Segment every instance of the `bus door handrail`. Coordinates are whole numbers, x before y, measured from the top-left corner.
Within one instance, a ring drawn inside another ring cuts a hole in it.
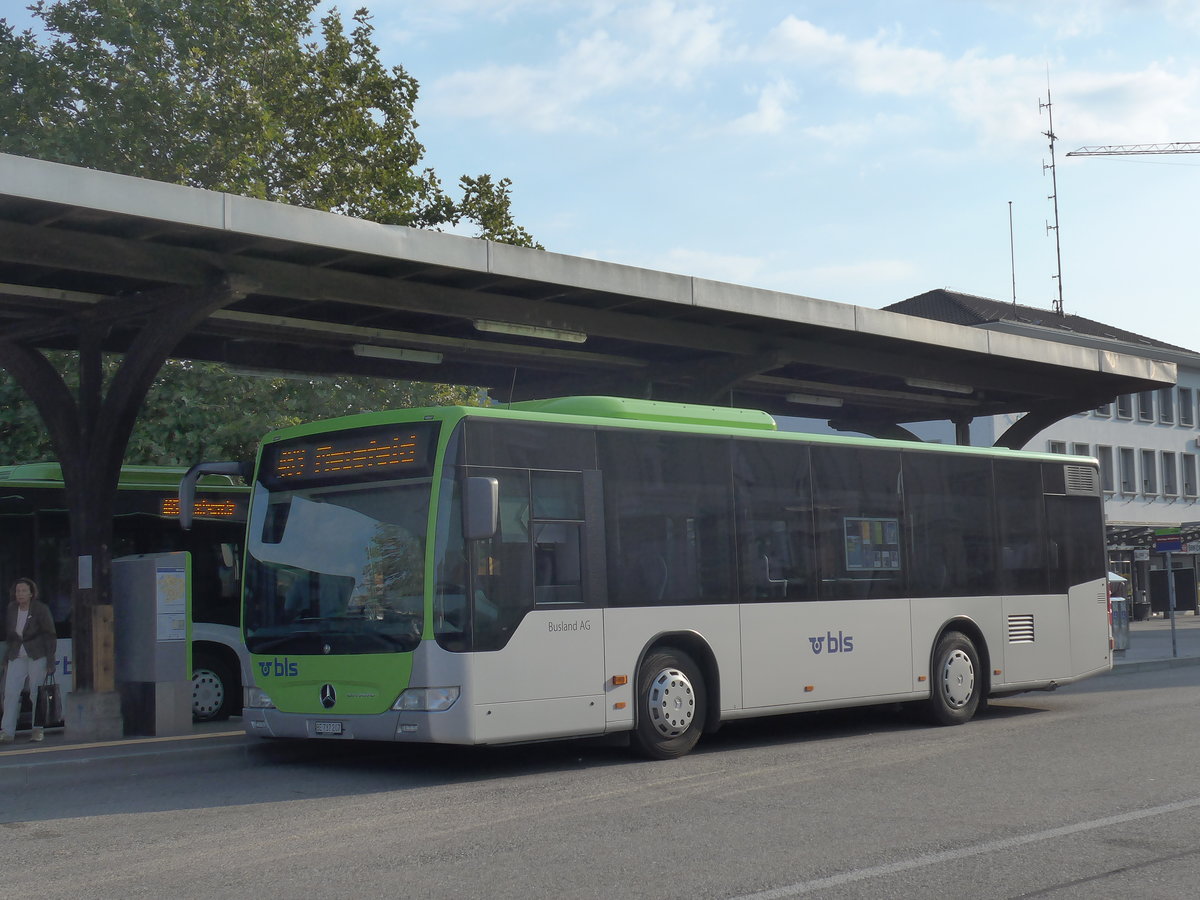
[[[179,524],[184,531],[189,531],[192,526],[197,481],[204,475],[220,475],[245,477],[245,466],[239,462],[202,462],[191,466],[181,479],[179,490]]]

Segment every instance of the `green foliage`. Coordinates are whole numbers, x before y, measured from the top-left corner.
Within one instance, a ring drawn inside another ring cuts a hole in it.
[[[311,207],[385,223],[437,228],[466,221],[475,224],[479,236],[534,247],[531,237],[512,222],[508,179],[493,183],[490,176],[462,177],[460,203],[445,193],[433,169],[419,167],[425,149],[417,139],[413,111],[419,83],[401,67],[382,65],[367,9],[354,12],[348,32],[335,9],[314,24],[315,0],[42,0],[31,8],[46,34],[20,33],[0,21],[0,151]]]
[[[318,0],[40,0],[30,7],[41,31],[19,33],[0,18],[0,151],[325,210],[390,224],[435,228],[472,223],[479,237],[539,248],[511,216],[511,181],[484,175],[460,178],[461,201],[447,195],[433,169],[420,165],[424,154],[413,113],[419,85],[402,67],[382,65],[367,10],[354,12],[348,31],[336,9],[314,21]],[[214,365],[174,362],[164,368],[146,402],[126,458],[132,462],[165,463],[244,457],[263,432],[275,426],[369,409],[469,400],[476,392],[466,388],[406,384],[367,379],[317,379],[309,382],[237,377]],[[0,373],[0,463],[51,458],[40,417],[11,380]],[[51,354],[69,382],[74,365],[71,354]]]
[[[203,460],[250,460],[258,441],[267,431],[308,421],[383,409],[457,404],[476,405],[479,392],[467,387],[367,379],[325,378],[298,380],[276,377],[248,377],[232,374],[217,364],[170,360],[160,371],[148,395],[124,458],[128,464],[188,465]],[[36,411],[10,379],[0,377],[0,465],[54,459],[49,440]],[[73,387],[73,354],[58,352],[49,355]],[[120,358],[110,357],[104,361],[108,376],[115,372]]]
[[[465,195],[460,205],[460,217],[480,223],[481,231],[479,236],[498,242],[543,249],[523,228],[516,224],[511,215],[510,194],[511,180],[506,178],[494,183],[489,175],[484,174],[476,177],[462,176],[459,181]]]

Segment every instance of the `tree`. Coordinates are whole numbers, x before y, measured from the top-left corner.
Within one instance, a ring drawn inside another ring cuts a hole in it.
[[[147,397],[144,414],[135,425],[124,459],[127,463],[157,465],[189,465],[200,460],[251,460],[258,440],[268,431],[309,421],[368,411],[479,402],[476,388],[359,378],[313,378],[253,377],[235,374],[217,364],[172,359],[161,369]],[[0,463],[11,463],[54,459],[53,449],[36,411],[11,379],[0,377]],[[66,352],[49,354],[73,389],[77,380]],[[119,360],[110,356],[104,364],[110,378]],[[238,397],[236,414],[230,415],[229,397]]]
[[[484,174],[460,177],[461,200],[447,194],[433,169],[420,166],[425,150],[417,139],[413,111],[419,84],[402,67],[382,65],[367,10],[355,11],[348,32],[335,9],[313,24],[318,0],[40,0],[30,8],[45,34],[18,32],[0,18],[0,151],[310,207],[385,223],[437,229],[470,222],[480,238],[540,248],[511,216],[511,181]],[[128,461],[164,463],[243,454],[265,430],[288,422],[328,417],[362,409],[471,399],[470,389],[347,378],[301,382],[239,378],[212,364],[170,363],[159,374],[127,453]],[[0,376],[0,462],[52,457],[37,414],[12,381]],[[243,408],[264,411],[230,422],[223,416],[229,395],[248,396]],[[70,356],[54,354],[60,372],[70,371]]]
[[[321,17],[318,37],[312,20],[318,0],[39,0],[30,8],[48,35],[44,43],[31,31],[19,33],[0,18],[0,71],[8,89],[0,91],[0,151],[311,207],[384,223],[434,228],[473,221],[481,237],[535,247],[532,238],[512,223],[508,180],[463,176],[460,203],[447,196],[432,168],[418,169],[425,150],[416,138],[413,113],[418,82],[401,67],[382,65],[367,9],[356,10],[348,34],[336,9]]]

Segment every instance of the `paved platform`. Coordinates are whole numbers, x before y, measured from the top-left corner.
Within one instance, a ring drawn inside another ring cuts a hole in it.
[[[15,743],[0,745],[0,769],[15,766],[36,766],[38,762],[67,758],[82,763],[101,759],[173,752],[181,753],[221,745],[245,743],[251,740],[242,729],[240,716],[226,722],[196,723],[188,734],[156,737],[133,736],[111,741],[86,743],[72,740],[63,729],[48,729],[43,742],[31,743],[29,731],[19,731]],[[1175,619],[1173,636],[1171,619],[1158,617],[1142,622],[1130,622],[1129,648],[1114,652],[1113,674],[1130,674],[1137,671],[1200,664],[1200,615],[1180,614]]]
[[[1140,622],[1131,622],[1129,626],[1129,645],[1127,649],[1114,651],[1114,671],[1134,671],[1138,669],[1200,664],[1200,616],[1180,613],[1176,615],[1173,630],[1170,618],[1156,617]]]

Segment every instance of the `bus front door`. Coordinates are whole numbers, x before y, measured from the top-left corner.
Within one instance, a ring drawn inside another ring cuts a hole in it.
[[[597,601],[597,578],[602,579],[600,527],[587,527],[598,520],[598,473],[471,469],[473,473],[497,477],[500,488],[500,516],[496,536],[475,543],[473,567],[476,574],[476,648],[475,661],[472,687],[476,741],[490,743],[602,733],[604,729],[604,682],[603,611]]]

